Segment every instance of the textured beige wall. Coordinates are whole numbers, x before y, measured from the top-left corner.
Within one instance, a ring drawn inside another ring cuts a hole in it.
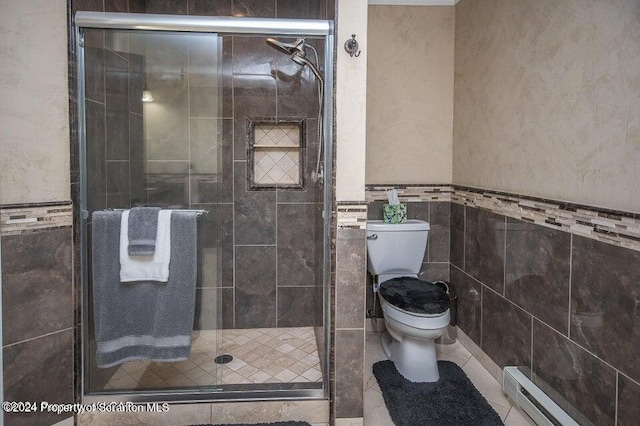
[[[70,195],[67,57],[66,0],[1,0],[0,5],[0,204],[70,200]]]
[[[365,199],[366,102],[367,29],[367,0],[342,0],[338,2],[337,26],[336,89],[336,139],[337,143],[336,152],[336,201],[360,201]],[[352,58],[345,51],[342,46],[344,42],[352,34],[356,34],[362,52],[359,58]]]
[[[452,183],[452,156],[455,8],[450,7],[369,6],[369,39],[367,79],[367,132],[366,183]]]
[[[454,134],[453,183],[508,191],[636,212],[640,212],[640,2],[636,0],[462,0],[456,7]]]

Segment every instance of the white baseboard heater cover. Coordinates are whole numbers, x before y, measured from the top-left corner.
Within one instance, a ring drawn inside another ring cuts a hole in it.
[[[512,402],[523,410],[537,425],[544,426],[554,426],[558,425],[567,426],[579,426],[579,424],[572,418],[524,374],[516,367],[512,366],[504,367],[503,374],[503,392],[510,398]]]

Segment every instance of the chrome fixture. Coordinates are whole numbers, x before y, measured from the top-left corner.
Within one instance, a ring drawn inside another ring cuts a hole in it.
[[[351,39],[347,39],[347,40],[344,45],[345,51],[352,57],[359,57],[361,53],[359,49],[359,45],[356,39],[354,38],[357,36],[353,33]]]
[[[289,55],[292,61],[302,66],[307,66],[312,72],[316,78],[318,86],[318,103],[319,107],[317,125],[318,151],[316,167],[311,175],[311,179],[315,182],[323,183],[323,165],[321,160],[324,142],[323,137],[323,127],[324,105],[323,101],[324,97],[324,80],[317,68],[318,61],[318,54],[316,49],[311,45],[307,43],[305,38],[297,38],[293,43],[286,43],[273,38],[267,38],[266,43],[273,48],[284,54]],[[315,65],[306,58],[306,51],[307,47],[313,51],[315,58]]]

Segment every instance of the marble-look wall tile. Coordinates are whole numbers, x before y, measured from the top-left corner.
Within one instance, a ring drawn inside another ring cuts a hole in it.
[[[512,365],[527,367],[531,365],[531,315],[488,288],[482,287],[482,319],[481,348],[501,367]]]
[[[128,160],[129,156],[129,66],[128,60],[121,56],[127,53],[115,52],[105,49],[105,65],[106,119],[106,160]]]
[[[236,292],[235,309],[236,313],[235,324],[237,328],[263,328],[276,326],[276,247],[236,246],[236,280],[235,284]]]
[[[93,172],[87,174],[87,183],[91,190],[87,192],[87,207],[90,212],[106,208],[106,181],[107,177],[105,157],[106,156],[105,143],[105,105],[90,101],[85,102],[86,120],[86,140],[87,150],[86,154],[87,168]]]
[[[132,13],[144,13],[146,10],[146,4],[147,0],[129,0],[128,3],[129,12]]]
[[[618,390],[617,413],[617,426],[629,426],[636,425],[640,417],[640,384],[619,373],[618,376]]]
[[[483,210],[471,208],[466,208],[465,227],[465,239],[464,243],[465,257],[464,270],[472,276],[499,293],[504,295],[504,261],[505,239],[505,217]]]
[[[317,241],[322,239],[322,234],[316,235],[314,224],[321,219],[321,206],[316,204],[278,204],[277,208],[278,276],[278,286],[312,286],[321,284],[315,282],[316,268],[322,268],[322,264],[317,264],[317,250],[323,250]]]
[[[71,255],[72,234],[70,228],[65,228],[3,237],[1,241],[2,245],[2,286],[3,344],[7,345],[67,328],[73,326]]]
[[[129,123],[130,133],[129,137],[130,145],[130,168],[131,190],[131,206],[145,205],[146,201],[146,178],[144,164],[145,145],[144,134],[144,116],[133,113],[129,113]]]
[[[73,385],[74,381],[73,354],[73,329],[66,330],[3,348],[4,396],[6,401],[44,401],[51,403],[74,403]],[[53,424],[66,418],[69,414],[64,414],[59,416],[54,413],[33,413],[29,414],[5,414],[5,425],[20,425]]]
[[[107,178],[106,185],[107,192],[106,203],[108,208],[130,208],[131,204],[130,175],[130,165],[129,161],[118,161],[112,162],[108,161],[106,165]]]
[[[222,329],[224,310],[222,307],[222,288],[197,288],[196,293],[195,317],[194,324],[194,330],[217,330]]]
[[[465,230],[465,206],[454,203],[451,203],[450,235],[450,262],[460,268],[464,270],[464,252]]]
[[[144,63],[145,59],[143,55],[132,53],[128,53],[127,57],[129,62],[129,111],[136,114],[141,115],[143,114],[143,105],[142,98],[144,87]],[[135,52],[134,47],[130,46],[130,52]]]
[[[277,218],[276,199],[276,192],[267,190],[261,191],[247,191],[246,163],[235,161],[234,166],[234,230],[235,244],[244,245],[267,245],[276,243],[276,222]]]
[[[443,262],[426,262],[422,264],[421,272],[418,277],[419,279],[432,282],[437,281],[450,281],[450,264]]]
[[[271,18],[275,17],[276,9],[275,4],[276,0],[233,0],[233,4],[232,15],[242,17],[258,17]]]
[[[533,332],[533,379],[535,383],[544,386],[549,386],[561,395],[566,401],[555,399],[569,414],[578,417],[583,414],[588,420],[598,425],[613,425],[615,416],[616,374],[615,370],[605,364],[556,331],[534,319]]]
[[[192,209],[203,209],[209,213],[198,218],[199,238],[202,248],[202,258],[200,287],[229,287],[233,285],[233,204],[191,204]]]
[[[363,368],[364,360],[364,330],[336,330],[335,337],[335,418],[354,418],[363,416],[363,400],[364,372]]]
[[[147,204],[167,208],[188,208],[189,204],[188,179],[188,171],[189,163],[186,161],[149,161],[146,163],[147,197]]]
[[[85,74],[85,97],[93,101],[101,103],[105,103],[105,92],[104,59],[105,51],[102,47],[102,40],[100,40],[101,45],[98,47],[89,46],[85,47],[85,66],[84,70]],[[88,30],[85,34],[85,38],[88,39],[96,34],[96,30]]]
[[[342,229],[338,231],[336,242],[336,298],[335,317],[336,328],[363,328],[365,315],[364,305],[366,278],[366,231],[359,229]]]
[[[316,292],[314,287],[279,287],[277,290],[277,327],[297,327],[312,326],[316,325]]]
[[[159,73],[147,74],[146,83],[148,90],[152,91],[155,102],[145,105],[145,114],[147,146],[147,160],[153,160],[174,161],[179,160],[189,160],[189,147],[186,137],[189,133],[188,106],[188,90],[186,78],[184,74]],[[155,42],[149,49],[172,52],[181,49],[186,49],[186,44],[172,46],[163,39],[157,40],[150,38],[148,43]],[[170,62],[165,61],[164,57],[158,57],[156,66],[161,69],[172,66]],[[147,72],[151,68],[149,54],[147,60]],[[176,63],[180,63],[179,59]]]
[[[190,120],[190,141],[189,146],[191,162],[190,176],[191,180],[191,203],[211,203],[232,202],[233,190],[233,166],[232,151],[233,125],[231,119],[213,119],[199,118]]]
[[[573,241],[571,289],[571,339],[635,380],[640,380],[640,364],[636,360],[640,343],[640,285],[640,252],[577,236],[573,236]]]
[[[182,15],[187,14],[188,11],[187,0],[146,0],[146,13],[161,14],[167,14]]]
[[[222,325],[223,329],[230,329],[235,328],[234,309],[234,288],[233,287],[229,288],[222,288],[221,296],[222,298]]]
[[[453,265],[450,272],[451,278],[451,284],[456,291],[458,296],[457,303],[457,326],[461,329],[475,342],[480,346],[481,340],[482,291],[481,284],[461,271]]]
[[[188,0],[188,12],[190,15],[211,16],[231,16],[231,6],[232,0]]]
[[[317,81],[313,73],[309,67],[302,67],[290,59],[289,55],[276,55],[276,69],[271,72],[275,75],[278,93],[277,106],[279,116],[299,116],[303,114],[307,117],[317,117],[319,105],[318,100],[318,86]],[[320,39],[308,39],[307,43],[317,49],[319,61],[317,68],[322,71],[324,64],[324,40]]]
[[[280,18],[308,19],[326,19],[326,6],[327,0],[277,0],[277,17]]]
[[[234,89],[234,160],[243,160],[247,158],[248,141],[247,136],[246,118],[257,117],[271,117],[276,116],[276,87],[275,82],[270,75],[234,75],[233,81]],[[262,56],[259,60],[265,60]],[[238,37],[234,38],[234,46],[235,41]]]
[[[519,306],[562,333],[568,335],[569,288],[571,235],[565,232],[547,228],[515,219],[507,218],[505,296]]]
[[[105,0],[104,3],[104,11],[107,12],[124,12],[124,13],[128,12],[128,1],[126,0]]]
[[[428,262],[449,262],[450,242],[450,227],[451,203],[447,202],[430,202],[429,205],[430,212],[429,217],[430,229],[428,247]]]

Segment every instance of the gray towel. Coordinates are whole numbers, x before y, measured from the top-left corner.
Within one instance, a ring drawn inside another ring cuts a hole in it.
[[[191,348],[191,336],[194,320],[197,259],[196,213],[173,211],[171,221],[171,259],[169,279],[167,283],[147,282],[119,283],[119,242],[121,211],[102,211],[93,213],[93,293],[95,330],[97,345],[96,359],[98,367],[105,368],[136,359],[149,359],[155,361],[177,362],[188,359]]]
[[[130,210],[128,221],[128,233],[129,237],[128,246],[128,252],[129,256],[152,256],[155,252],[157,229],[159,207],[135,207]]]

